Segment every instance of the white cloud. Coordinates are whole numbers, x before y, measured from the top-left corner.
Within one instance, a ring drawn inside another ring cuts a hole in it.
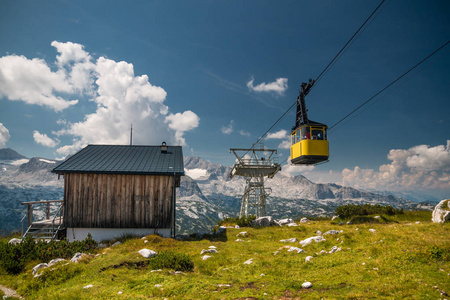
[[[9,140],[10,138],[10,134],[8,129],[1,123],[0,124],[0,149],[5,148],[6,148],[6,144]]]
[[[30,60],[23,56],[9,55],[0,58],[0,91],[0,97],[4,97],[14,101],[22,101],[28,104],[34,104],[42,106],[48,106],[56,111],[60,111],[78,103],[78,100],[67,100],[58,95],[62,93],[73,93],[74,87],[67,81],[65,72],[60,70],[53,72],[44,60],[36,58]]]
[[[58,141],[52,139],[45,134],[41,134],[39,131],[35,130],[33,133],[33,137],[35,142],[44,146],[47,147],[53,148],[54,147],[58,144]]]
[[[81,44],[69,42],[64,43],[55,41],[51,43],[58,53],[56,57],[56,70],[52,70],[44,60],[35,58],[30,60],[23,56],[11,55],[0,58],[0,97],[4,96],[10,100],[20,100],[26,103],[50,107],[58,112],[78,103],[78,100],[68,100],[80,96],[96,103],[96,109],[79,121],[71,122],[61,119],[56,123],[62,128],[52,133],[57,136],[72,136],[72,142],[57,149],[57,153],[64,156],[73,153],[88,144],[129,144],[130,127],[133,123],[133,144],[159,144],[163,141],[172,144],[187,145],[183,134],[199,126],[199,117],[192,111],[169,113],[169,107],[164,104],[167,94],[163,88],[151,84],[147,75],[135,76],[133,64],[122,61],[118,62],[102,57],[94,60]],[[36,142],[51,147],[57,146],[58,141],[36,131],[33,136]]]
[[[280,149],[290,149],[291,145],[291,144],[290,140],[285,140],[279,144],[278,147]]]
[[[450,190],[450,140],[448,140],[446,146],[442,145],[431,147],[427,145],[419,145],[406,150],[400,149],[394,149],[389,152],[388,159],[392,161],[390,164],[381,165],[378,171],[371,169],[362,169],[357,166],[352,170],[346,168],[342,172],[342,185],[349,185],[358,188],[399,191],[403,190],[438,189]]]
[[[287,81],[288,83],[288,78],[277,78],[275,82],[267,83],[263,82],[256,86],[253,85],[254,81],[254,77],[250,77],[252,78],[247,82],[247,87],[248,87],[250,91],[259,92],[274,92],[282,96],[287,89],[288,87]]]
[[[221,129],[222,133],[227,134],[231,134],[233,131],[233,124],[234,122],[235,121],[231,120],[229,125],[227,126],[223,126]]]
[[[180,145],[186,145],[185,139],[183,137],[184,133],[198,127],[199,122],[199,118],[196,114],[189,110],[182,113],[171,114],[166,117],[166,121],[171,129],[175,130],[175,136],[176,142]]]
[[[274,133],[268,133],[266,137],[266,139],[286,139],[288,136],[287,131],[283,129],[279,131]]]
[[[239,133],[240,135],[245,136],[251,136],[250,132],[247,132],[243,130],[240,130]]]
[[[310,171],[314,170],[314,165],[294,165],[289,161],[291,160],[290,155],[287,160],[287,164],[284,166],[283,166],[281,171],[282,173],[290,176],[299,175],[303,174],[307,172],[312,172]]]

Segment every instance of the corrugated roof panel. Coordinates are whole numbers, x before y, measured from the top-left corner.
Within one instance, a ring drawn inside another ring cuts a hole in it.
[[[76,172],[81,173],[85,172],[90,173],[110,173],[133,174],[173,174],[184,175],[184,168],[182,150],[182,146],[169,146],[167,153],[161,153],[160,146],[133,146],[111,145],[89,145],[81,150],[53,169],[52,172],[57,173],[65,173]]]

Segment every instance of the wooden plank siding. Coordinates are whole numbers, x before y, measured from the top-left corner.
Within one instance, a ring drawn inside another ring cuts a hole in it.
[[[174,181],[173,176],[163,175],[140,175],[65,173],[64,178],[65,189],[64,198],[64,220],[66,228],[171,228],[173,224],[172,216],[173,210],[173,201]]]

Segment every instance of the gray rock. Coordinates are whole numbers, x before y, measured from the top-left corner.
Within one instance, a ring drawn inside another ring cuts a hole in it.
[[[296,238],[291,238],[289,239],[284,239],[279,241],[282,242],[289,242],[293,243],[298,241],[298,239]]]
[[[74,263],[78,263],[79,261],[87,256],[87,254],[81,253],[75,253],[71,260],[70,261]]]
[[[312,287],[312,283],[310,282],[306,282],[302,284],[302,288],[303,288],[307,289]]]
[[[241,232],[236,235],[236,237],[240,237],[239,236],[245,237],[247,234],[247,232],[246,231],[242,232]]]
[[[328,231],[323,234],[324,235],[335,235],[341,233],[337,230],[330,230]]]
[[[298,253],[306,252],[302,249],[297,247],[290,247],[288,250],[288,252],[296,251]]]
[[[275,219],[270,216],[267,216],[258,218],[257,219],[252,221],[251,226],[254,227],[262,227],[277,226],[281,226]]]
[[[290,223],[285,226],[291,227],[294,227],[298,226],[295,222],[294,223]]]
[[[282,219],[278,221],[279,224],[283,226],[294,222],[292,219],[288,218],[284,219]]]
[[[37,271],[44,268],[48,268],[48,264],[44,263],[42,263],[37,265],[32,269],[33,276],[34,274],[35,278],[37,274]]]
[[[305,258],[305,262],[309,262],[314,258],[312,256],[308,256]]]
[[[12,239],[8,242],[8,244],[12,244],[14,245],[19,244],[21,243],[21,239],[14,238]]]
[[[201,255],[205,253],[215,253],[219,252],[215,249],[203,249],[200,254]]]
[[[325,241],[325,239],[321,236],[314,236],[316,237],[311,237],[306,239],[299,242],[303,247],[311,243],[313,242],[311,241],[320,242]]]
[[[244,262],[244,264],[247,264],[248,265],[253,263],[253,258],[250,259]]]
[[[57,258],[52,260],[48,263],[48,267],[50,267],[58,263],[58,262],[65,261],[67,260],[61,258]]]
[[[432,222],[437,223],[444,223],[449,221],[450,219],[450,199],[445,199],[447,200],[443,200],[438,203],[433,211],[432,216]]]
[[[350,221],[349,221],[345,224],[349,225],[354,224]]]
[[[341,247],[333,246],[329,252],[330,254],[333,253],[337,252],[342,250]]]
[[[117,242],[113,244],[112,245],[111,247],[117,246],[122,244],[122,243],[118,241],[119,242]]]
[[[315,232],[317,233],[315,234],[319,235],[323,235],[323,233],[319,230]]]
[[[153,257],[157,255],[157,252],[153,250],[145,249],[146,248],[139,250],[138,253],[144,257],[147,258]]]
[[[306,223],[310,221],[308,218],[304,217],[302,219],[301,217],[300,223]]]

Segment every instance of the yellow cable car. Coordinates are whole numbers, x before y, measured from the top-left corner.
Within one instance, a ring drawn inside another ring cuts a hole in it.
[[[297,99],[297,112],[295,125],[292,129],[291,136],[291,146],[290,150],[291,156],[291,163],[294,164],[312,165],[327,161],[329,157],[329,144],[327,138],[327,125],[308,120],[305,102],[305,97],[309,92],[315,81],[310,79],[309,83],[302,83],[302,88]]]

